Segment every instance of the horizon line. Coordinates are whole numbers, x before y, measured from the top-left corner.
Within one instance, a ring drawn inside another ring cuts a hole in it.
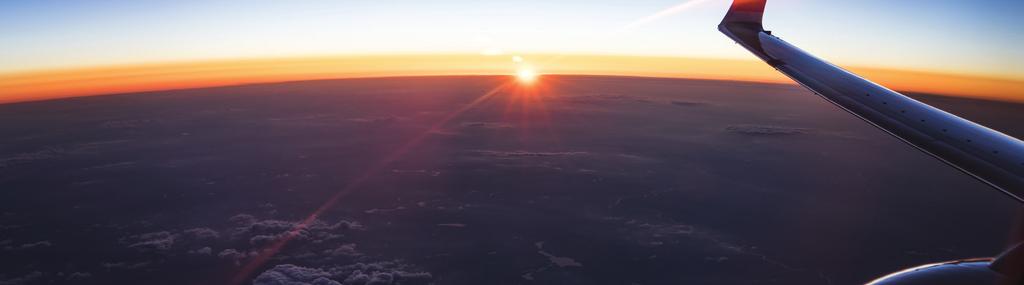
[[[338,55],[332,56],[228,59],[111,65],[4,73],[0,73],[0,103],[10,103],[76,97],[242,85],[330,79],[436,76],[512,75],[522,66],[528,66],[543,75],[584,75],[723,80],[748,82],[796,84],[759,62],[752,60],[658,56],[581,54],[566,55],[554,54],[487,55],[477,54],[396,54],[392,55]],[[852,71],[895,90],[958,97],[980,98],[1001,101],[1024,102],[1024,79],[926,71],[868,67],[846,67]]]

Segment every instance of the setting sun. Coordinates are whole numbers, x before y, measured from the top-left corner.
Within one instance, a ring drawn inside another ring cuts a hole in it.
[[[147,283],[249,285],[290,284],[561,284],[565,283],[692,284],[906,284],[941,280],[943,284],[1024,285],[1024,199],[1024,16],[1024,0],[844,1],[756,0],[418,0],[362,1],[187,0],[0,1],[0,285]]]
[[[534,70],[527,68],[522,68],[517,71],[517,72],[516,76],[519,81],[523,83],[531,83],[536,80],[537,76],[538,76],[536,72]]]

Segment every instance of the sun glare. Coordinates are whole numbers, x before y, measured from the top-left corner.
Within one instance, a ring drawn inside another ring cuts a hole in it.
[[[527,68],[522,68],[517,71],[516,77],[521,83],[525,83],[528,84],[534,82],[538,76],[534,70]]]

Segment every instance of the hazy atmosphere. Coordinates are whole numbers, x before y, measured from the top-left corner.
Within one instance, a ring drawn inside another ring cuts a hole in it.
[[[326,1],[316,0],[51,1],[0,1],[0,285],[88,284],[305,285],[622,284],[794,285],[811,284],[934,284],[934,280],[987,285],[1024,276],[1013,262],[1024,260],[1024,163],[1024,32],[1024,0],[903,0],[899,1],[723,0]],[[918,283],[883,283],[917,278]]]

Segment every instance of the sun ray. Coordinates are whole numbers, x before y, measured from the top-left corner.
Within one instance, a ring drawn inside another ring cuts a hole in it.
[[[394,162],[400,159],[432,134],[444,127],[447,123],[491,98],[508,87],[511,82],[505,82],[485,93],[459,109],[450,113],[427,129],[367,168],[365,172],[352,180],[345,186],[329,198],[320,206],[303,219],[280,239],[263,249],[237,273],[230,284],[237,285],[243,284],[260,268],[275,255],[283,249],[287,244],[321,216],[326,211],[332,208],[342,199],[351,194],[382,170]]]
[[[665,9],[664,9],[655,13],[632,22],[613,31],[613,34],[619,34],[661,19],[690,9],[708,1],[709,0],[691,0]]]

